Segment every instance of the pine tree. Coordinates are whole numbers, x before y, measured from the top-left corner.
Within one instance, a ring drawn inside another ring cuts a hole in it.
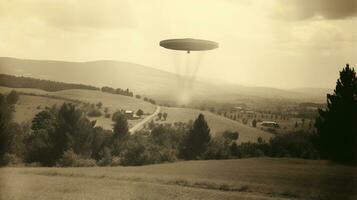
[[[357,80],[355,70],[347,65],[340,73],[340,77],[337,81],[336,87],[333,94],[327,94],[327,107],[325,110],[319,109],[319,115],[316,120],[315,126],[317,129],[317,142],[322,158],[344,163],[348,163],[350,164],[357,163]]]
[[[122,139],[129,135],[128,123],[126,118],[123,114],[119,114],[116,118],[114,123],[113,132],[113,137],[116,139]]]
[[[210,142],[211,138],[210,133],[210,129],[205,119],[203,114],[200,114],[196,120],[195,121],[186,138],[183,149],[183,157],[186,159],[198,159],[202,158],[203,154],[206,152],[209,141]]]
[[[129,131],[128,124],[126,117],[121,113],[118,113],[116,117],[115,117],[113,129],[113,134],[109,142],[112,148],[112,154],[118,156],[123,149],[123,145],[125,141],[127,141],[129,135]]]

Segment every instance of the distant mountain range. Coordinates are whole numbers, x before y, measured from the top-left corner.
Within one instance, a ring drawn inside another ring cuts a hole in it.
[[[168,101],[172,100],[176,97],[179,84],[176,74],[133,63],[105,60],[85,62],[71,62],[61,61],[39,60],[20,59],[5,57],[0,57],[0,74],[5,74],[38,78],[56,81],[82,84],[93,85],[98,87],[107,86],[125,88],[130,88],[134,93],[143,95],[154,98],[157,100]],[[332,89],[316,88],[299,88],[287,90],[268,87],[251,87],[226,83],[212,83],[208,81],[202,81],[198,80],[194,84],[192,93],[195,100],[206,100],[208,99],[219,102],[231,102],[235,100],[249,97],[275,99],[277,98],[304,101],[321,102],[325,102],[326,94],[333,91]]]

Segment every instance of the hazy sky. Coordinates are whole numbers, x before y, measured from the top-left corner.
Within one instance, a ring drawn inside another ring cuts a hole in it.
[[[179,0],[175,1],[167,0],[60,0],[0,0],[0,56],[37,59],[50,59],[74,61],[82,61],[107,59],[133,62],[169,71],[174,71],[171,53],[157,45],[161,39],[187,37],[207,39],[219,42],[219,49],[205,53],[201,65],[199,76],[242,84],[285,88],[302,87],[333,87],[340,70],[347,62],[357,67],[357,0]]]

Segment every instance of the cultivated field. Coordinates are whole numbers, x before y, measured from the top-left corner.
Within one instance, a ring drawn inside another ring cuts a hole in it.
[[[36,200],[55,199],[168,199],[286,199],[356,199],[357,168],[329,164],[323,161],[312,161],[296,159],[281,159],[262,158],[255,159],[196,161],[186,161],[137,167],[52,168],[0,168],[0,199],[17,200],[38,199]]]
[[[163,121],[163,123],[183,122],[187,122],[190,120],[194,120],[200,113],[204,114],[206,120],[213,134],[217,135],[221,133],[226,130],[238,131],[240,135],[239,136],[239,142],[245,142],[250,141],[255,142],[259,136],[268,141],[273,135],[267,132],[248,126],[236,121],[205,111],[202,111],[194,109],[184,108],[162,107],[162,112],[168,113],[167,121]]]

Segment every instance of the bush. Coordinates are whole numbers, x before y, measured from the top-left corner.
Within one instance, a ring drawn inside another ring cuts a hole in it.
[[[96,105],[98,109],[101,109],[102,105],[103,105],[102,102],[98,102]]]
[[[1,161],[1,164],[7,166],[16,166],[21,165],[23,164],[22,159],[17,156],[18,155],[13,154],[5,153]]]
[[[240,158],[257,157],[268,156],[270,153],[270,146],[269,144],[265,142],[259,143],[246,142],[239,145],[238,146],[236,149],[235,156],[239,157]]]
[[[62,158],[60,159],[58,164],[63,167],[67,167],[74,166],[76,161],[77,159],[78,161],[78,155],[74,153],[75,152],[72,149],[65,151],[63,154]]]
[[[136,166],[141,165],[158,163],[167,162],[171,162],[177,160],[177,152],[175,149],[171,149],[164,146],[157,145],[150,143],[145,137],[141,136],[131,136],[128,141],[123,145],[125,145],[124,149],[121,153],[120,158],[120,164],[126,166]]]
[[[229,141],[223,138],[213,138],[208,145],[207,151],[205,152],[204,157],[206,159],[227,159],[231,156],[230,155]]]
[[[120,159],[121,161],[120,157],[114,156],[112,159],[111,166],[117,166],[121,165]]]
[[[89,117],[98,117],[102,116],[102,112],[100,110],[96,109],[93,109],[91,110],[87,113],[88,118]]]
[[[82,158],[76,154],[74,152],[71,148],[70,150],[65,151],[61,159],[59,160],[58,165],[62,167],[92,167],[96,166],[96,161],[93,159]]]
[[[233,140],[238,140],[239,136],[239,134],[236,130],[236,132],[230,131],[224,131],[222,136],[226,139],[232,140],[235,141]]]
[[[111,151],[108,147],[104,147],[102,151],[102,155],[103,154],[101,158],[98,162],[98,165],[101,166],[108,166],[112,164],[112,158]]]
[[[299,132],[295,132],[291,133],[278,135],[270,140],[271,152],[271,156],[276,157],[293,157],[304,158],[315,159],[318,157],[318,153],[314,146],[312,142],[313,135],[311,133],[307,133],[300,131]]]
[[[291,157],[309,159],[319,159],[319,153],[314,147],[313,143],[314,135],[310,133],[299,131],[300,132],[295,132],[283,134],[279,134],[273,138],[268,143],[259,138],[256,143],[248,142],[240,144],[236,147],[231,144],[231,149],[232,155],[242,158],[251,157],[272,156],[270,157]]]
[[[143,156],[145,149],[145,145],[143,139],[136,136],[132,137],[130,137],[130,139],[124,144],[125,148],[122,149],[124,149],[121,153],[121,157],[120,161],[122,165],[126,166],[127,165],[143,165],[145,162],[144,156]]]
[[[76,164],[72,167],[95,167],[96,165],[96,161],[94,159],[86,158],[88,159],[78,158],[80,159],[76,160],[74,164]]]
[[[136,113],[136,115],[141,117],[144,113],[143,110],[139,109]]]
[[[8,104],[13,105],[17,103],[19,99],[19,93],[14,90],[13,90],[7,95],[7,99],[6,100]]]

